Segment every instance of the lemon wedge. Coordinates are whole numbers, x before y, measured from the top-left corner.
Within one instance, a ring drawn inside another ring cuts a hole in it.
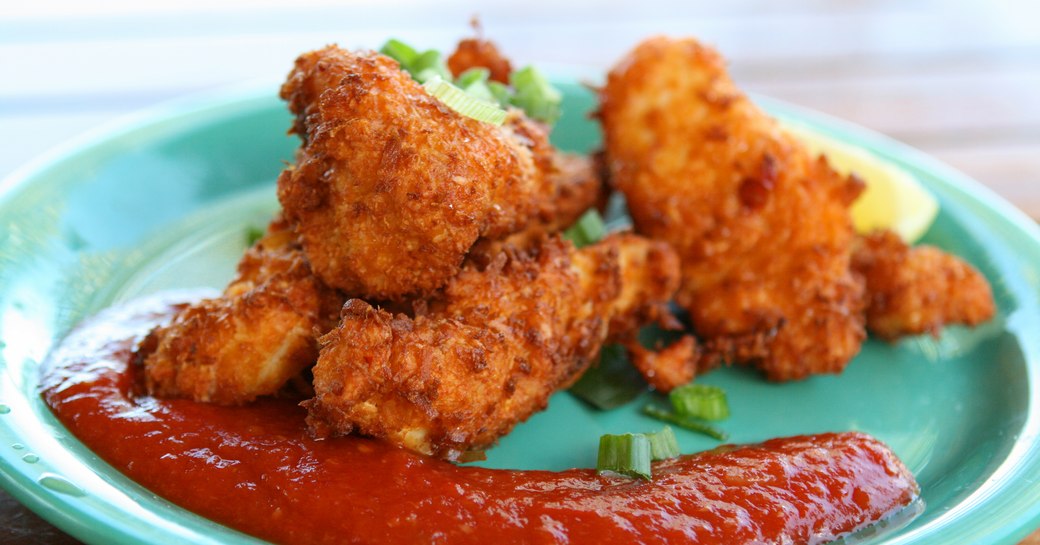
[[[850,209],[856,232],[863,234],[879,229],[889,229],[901,236],[906,242],[911,243],[922,237],[936,218],[939,208],[937,199],[912,176],[907,172],[864,149],[851,146],[828,137],[803,126],[783,122],[782,126],[791,134],[803,141],[812,153],[826,155],[831,166],[838,172],[847,175],[853,172],[866,183],[866,188]]]

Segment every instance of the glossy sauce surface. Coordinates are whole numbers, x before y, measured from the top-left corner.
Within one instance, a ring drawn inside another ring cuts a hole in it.
[[[653,482],[600,475],[593,470],[511,471],[459,466],[357,437],[318,441],[309,438],[302,409],[292,400],[266,400],[243,407],[233,408],[131,395],[133,346],[150,328],[173,314],[176,298],[154,297],[109,310],[79,326],[51,355],[43,381],[43,397],[70,431],[113,466],[147,488],[189,510],[254,535],[279,543],[548,542],[586,543],[608,541],[723,543],[820,543],[886,516],[912,501],[918,491],[911,475],[885,446],[864,434],[827,434],[773,440],[754,446],[732,447],[655,463]]]

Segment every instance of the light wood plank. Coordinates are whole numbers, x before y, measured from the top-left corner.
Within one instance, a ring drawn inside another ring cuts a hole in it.
[[[1040,138],[1031,142],[1027,141],[1004,145],[984,145],[978,144],[965,148],[925,149],[925,151],[963,172],[988,187],[1035,219],[1040,220],[1040,158]]]
[[[432,47],[446,48],[469,31],[466,24],[473,8],[457,3],[432,11],[375,6],[359,18],[357,8],[341,7],[319,17],[303,12],[252,12],[187,20],[192,14],[161,17],[122,17],[46,22],[9,20],[0,22],[0,65],[9,76],[0,80],[0,98],[48,95],[67,96],[70,91],[89,93],[160,92],[164,87],[201,88],[250,78],[281,77],[297,53],[335,41],[376,47],[392,34]],[[488,6],[484,19],[486,30],[517,60],[581,64],[606,68],[641,38],[654,33],[695,35],[718,46],[734,63],[772,63],[778,69],[803,63],[833,65],[844,59],[909,55],[926,56],[951,51],[981,52],[999,49],[1040,47],[1040,35],[970,5],[937,13],[919,6],[885,6],[885,10],[814,10],[815,2],[800,10],[726,11],[707,9],[705,4],[671,4],[668,12],[613,2],[600,9],[542,5],[547,11]]]
[[[922,66],[919,74],[868,78],[849,77],[830,80],[760,82],[748,86],[751,90],[840,117],[916,144],[959,141],[1002,132],[1009,132],[1027,136],[1040,132],[1040,66],[1018,71],[996,69],[981,73],[947,74],[930,73],[927,66]]]

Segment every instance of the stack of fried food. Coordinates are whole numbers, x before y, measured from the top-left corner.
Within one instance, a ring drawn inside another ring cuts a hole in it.
[[[948,322],[977,323],[994,313],[989,287],[974,268],[933,248],[912,249],[887,232],[863,237],[853,234],[848,209],[862,187],[855,179],[837,175],[822,157],[812,157],[733,86],[718,55],[693,41],[658,38],[642,43],[612,71],[602,95],[606,170],[585,157],[561,153],[550,145],[546,126],[511,108],[502,127],[463,116],[429,94],[389,56],[330,47],[301,55],[280,92],[296,117],[291,130],[303,140],[295,161],[277,180],[282,212],[239,264],[239,274],[222,296],[192,304],[141,342],[139,386],[149,394],[237,405],[293,388],[304,394],[310,428],[318,436],[360,433],[452,460],[486,448],[582,375],[607,341],[627,344],[635,364],[651,384],[665,392],[717,363],[754,363],[771,379],[784,380],[840,370],[858,351],[867,325],[885,338],[939,329]],[[638,233],[615,233],[580,250],[558,235],[586,210],[604,201],[603,169],[626,198]],[[466,39],[447,63],[455,75],[482,66],[503,83],[511,67],[490,41]],[[667,305],[674,299],[689,312],[693,334],[657,352],[638,345],[635,333],[648,322],[679,328]]]
[[[453,459],[488,446],[547,403],[548,396],[579,378],[608,339],[629,338],[643,324],[668,316],[667,305],[679,283],[678,258],[667,244],[620,232],[579,250],[557,234],[602,198],[603,186],[590,159],[558,152],[549,144],[547,128],[512,108],[501,127],[463,116],[433,97],[392,59],[374,52],[351,52],[332,46],[300,56],[281,93],[296,117],[292,130],[303,140],[295,162],[277,180],[282,213],[240,263],[238,276],[221,297],[187,307],[168,325],[155,329],[141,347],[143,387],[152,394],[234,405],[278,392],[302,373],[312,376],[307,406],[311,428],[319,436],[357,433],[384,438],[417,451]],[[469,61],[490,64],[496,50],[485,41]],[[472,67],[457,53],[451,62],[456,73]]]

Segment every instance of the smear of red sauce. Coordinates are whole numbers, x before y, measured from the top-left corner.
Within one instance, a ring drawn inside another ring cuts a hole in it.
[[[912,501],[918,492],[912,476],[884,445],[861,433],[829,434],[772,440],[756,446],[729,447],[654,464],[652,482],[600,475],[586,468],[560,472],[493,470],[455,465],[356,437],[319,441],[308,438],[302,410],[289,400],[267,400],[236,409],[183,401],[130,396],[132,348],[141,336],[172,313],[175,301],[159,297],[107,311],[76,329],[52,355],[43,383],[44,398],[64,424],[102,458],[139,483],[183,507],[261,538],[284,543],[386,543],[617,542],[733,544],[822,542],[882,518]]]

